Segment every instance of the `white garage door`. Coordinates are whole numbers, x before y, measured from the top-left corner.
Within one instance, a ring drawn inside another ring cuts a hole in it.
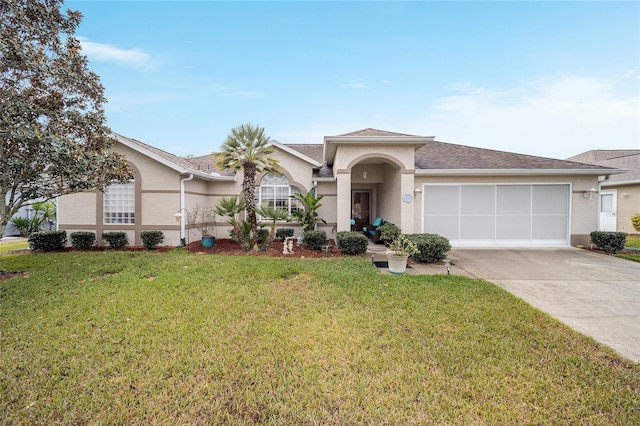
[[[455,185],[424,185],[423,190],[423,232],[439,234],[448,238],[453,245],[490,245],[523,246],[529,245],[544,246],[569,245],[569,184],[457,184]]]

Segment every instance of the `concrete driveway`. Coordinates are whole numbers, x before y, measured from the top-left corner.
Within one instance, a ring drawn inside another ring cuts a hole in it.
[[[452,260],[451,273],[487,280],[494,283],[573,328],[612,348],[623,356],[640,363],[640,263],[570,247],[556,248],[493,248],[489,249],[455,248],[447,256]],[[414,265],[414,273],[446,273],[446,268],[441,265]]]

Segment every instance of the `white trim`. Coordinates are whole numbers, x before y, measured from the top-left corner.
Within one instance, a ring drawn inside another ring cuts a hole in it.
[[[624,186],[640,184],[640,179],[635,180],[615,181],[613,181],[609,180],[601,182],[601,187],[609,187]]]
[[[587,169],[415,169],[415,175],[420,176],[447,176],[496,175],[504,176],[511,175],[532,175],[536,176],[549,175],[605,175],[621,173],[623,172],[616,169],[601,169],[597,170]]]

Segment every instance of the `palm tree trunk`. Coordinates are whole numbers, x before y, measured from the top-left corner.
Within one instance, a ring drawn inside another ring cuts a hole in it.
[[[256,251],[259,249],[258,244],[258,239],[257,220],[255,200],[255,183],[256,171],[255,164],[248,162],[243,165],[244,176],[242,185],[243,189],[243,194],[245,199],[246,209],[250,227],[250,235],[252,250]]]

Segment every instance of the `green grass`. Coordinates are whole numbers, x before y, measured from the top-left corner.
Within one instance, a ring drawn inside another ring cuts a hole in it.
[[[638,248],[640,249],[640,236],[633,235],[628,235],[626,239],[625,246],[629,247]]]
[[[628,247],[636,248],[640,249],[640,236],[633,235],[628,235],[626,239],[625,246]],[[617,257],[637,262],[640,262],[640,253],[636,254],[633,254],[616,254],[616,258]]]
[[[17,241],[13,240],[8,240],[0,239],[0,254],[5,253],[11,251],[25,249],[29,247],[29,243],[25,240],[21,240]]]
[[[176,251],[165,253],[129,252],[3,255],[3,269],[29,272],[26,276],[0,281],[0,424],[406,424],[640,424],[640,366],[620,358],[611,350],[574,331],[490,283],[453,276],[382,275],[365,259],[282,259],[255,257],[199,256]]]

